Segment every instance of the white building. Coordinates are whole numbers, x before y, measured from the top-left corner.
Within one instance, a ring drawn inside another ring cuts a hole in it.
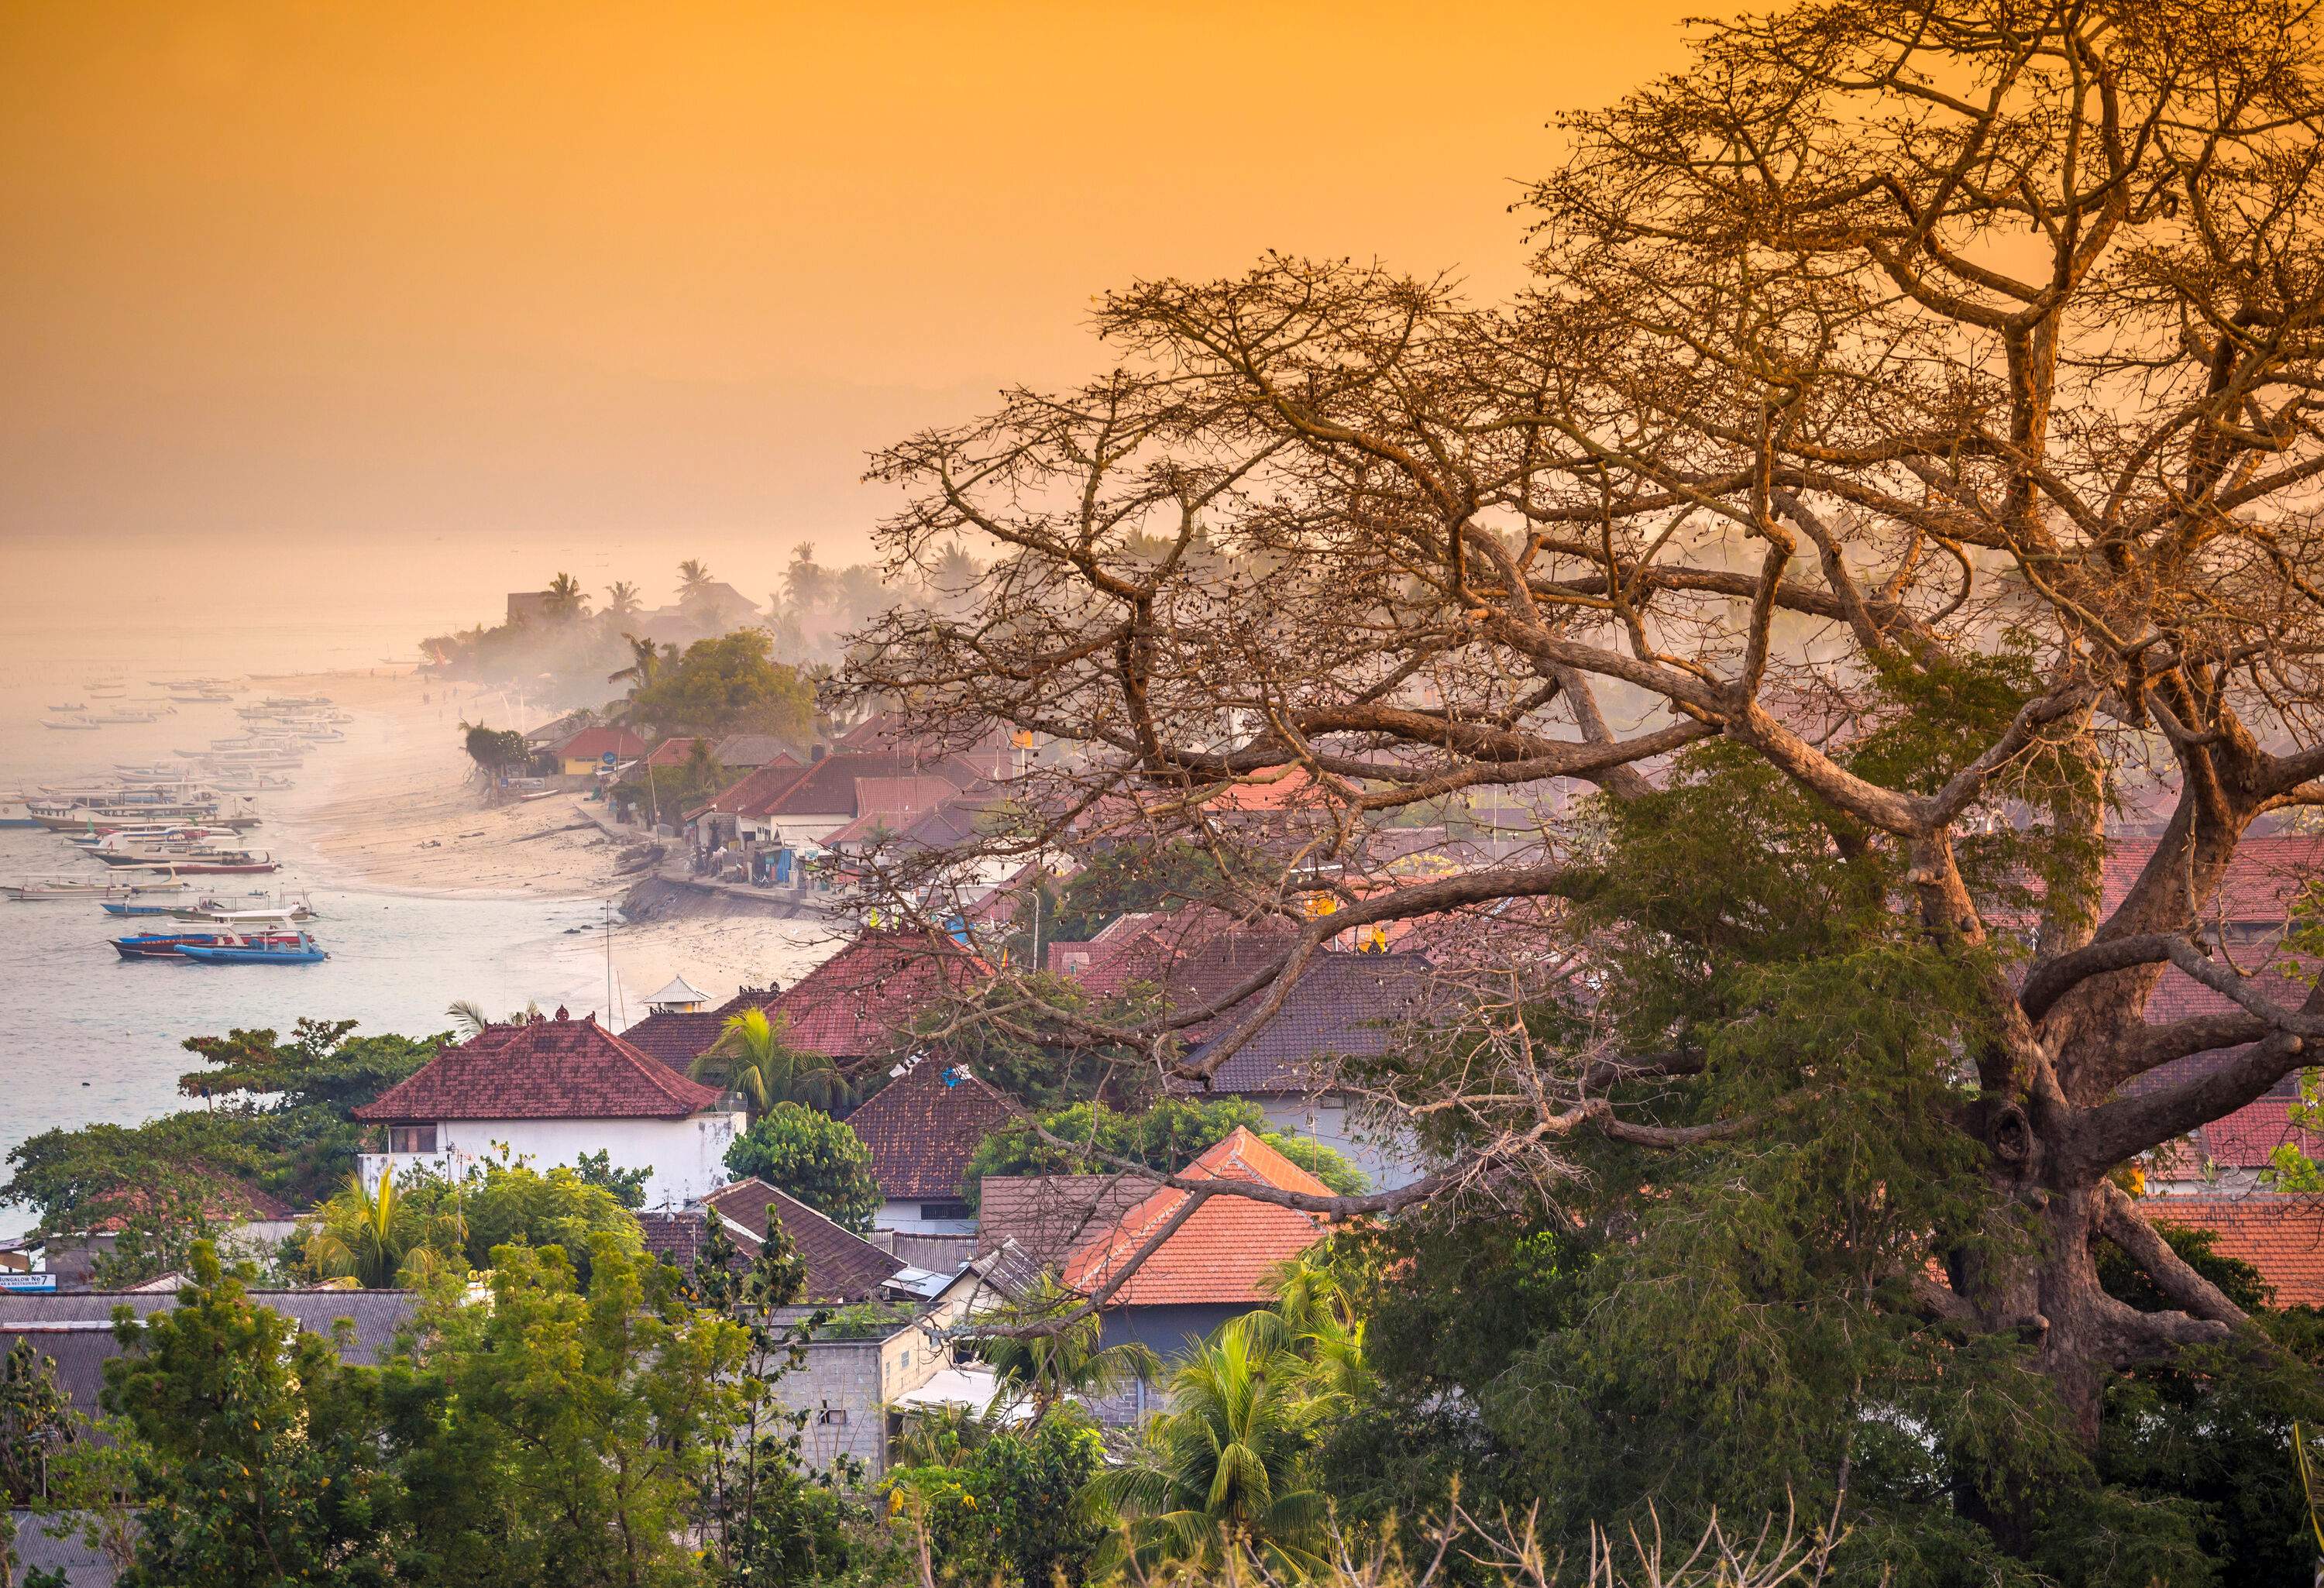
[[[429,1065],[355,1113],[355,1118],[382,1128],[383,1149],[361,1154],[358,1167],[367,1186],[415,1169],[456,1178],[489,1161],[508,1160],[545,1169],[604,1151],[613,1169],[647,1169],[646,1205],[682,1204],[706,1195],[727,1180],[724,1157],[745,1121],[717,1089],[692,1080],[622,1040],[589,1018],[574,1021],[561,1008],[555,1017],[488,1028],[466,1043],[445,1049]]]

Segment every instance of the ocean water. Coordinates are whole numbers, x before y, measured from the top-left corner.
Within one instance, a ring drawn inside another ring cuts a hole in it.
[[[106,916],[95,901],[0,902],[0,1156],[38,1131],[106,1120],[129,1124],[193,1103],[176,1093],[176,1077],[199,1065],[180,1045],[186,1037],[266,1026],[286,1033],[300,1016],[357,1020],[363,1031],[424,1034],[445,1029],[447,1003],[468,998],[497,1015],[533,1002],[581,1013],[609,1007],[603,906],[599,901],[430,898],[343,885],[315,863],[301,844],[296,808],[331,780],[333,760],[363,753],[360,724],[345,744],[315,747],[292,794],[255,797],[265,823],[250,836],[286,863],[273,877],[198,877],[186,899],[259,888],[307,892],[320,916],[309,928],[333,957],[313,967],[122,961],[107,939],[146,927]],[[375,665],[393,652],[392,632],[351,632],[344,626],[226,639],[193,626],[131,642],[79,635],[0,665],[0,794],[104,772],[115,762],[155,762],[240,730],[231,706],[185,704],[156,724],[112,725],[95,733],[53,733],[40,726],[51,706],[85,702],[88,679],[121,677],[131,697],[157,695],[148,679]],[[0,881],[97,871],[60,837],[38,830],[0,829]],[[0,1235],[18,1233],[32,1222],[27,1209],[0,1205]]]

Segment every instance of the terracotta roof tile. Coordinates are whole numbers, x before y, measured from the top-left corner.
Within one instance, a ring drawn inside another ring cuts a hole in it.
[[[626,729],[598,726],[583,729],[558,744],[555,751],[561,759],[598,759],[609,752],[622,761],[647,754],[650,747],[645,740]]]
[[[1011,1242],[1043,1268],[1060,1268],[1071,1252],[1113,1228],[1121,1216],[1146,1200],[1153,1192],[1152,1183],[1136,1177],[1111,1176],[992,1176],[981,1180],[977,1245],[981,1253]]]
[[[491,1026],[470,1041],[443,1049],[429,1064],[353,1113],[359,1120],[423,1122],[450,1120],[658,1118],[682,1119],[717,1104],[720,1090],[692,1081],[606,1030],[593,1019],[557,1019]]]
[[[771,989],[745,989],[715,1010],[652,1013],[633,1023],[621,1034],[624,1041],[683,1074],[701,1054],[718,1040],[727,1017],[752,1008],[771,1009],[780,998],[779,991]]]
[[[969,1160],[984,1137],[1013,1116],[1008,1098],[987,1082],[933,1055],[920,1059],[849,1116],[847,1122],[872,1153],[874,1172],[884,1195],[891,1198],[951,1199],[960,1196]]]
[[[966,991],[992,974],[982,960],[948,937],[868,931],[799,981],[767,1007],[787,1020],[786,1039],[794,1046],[845,1063],[885,1053],[916,1015],[948,994]]]
[[[2255,928],[2281,928],[2292,896],[2303,882],[2324,879],[2324,836],[2292,834],[2247,835],[2238,845],[2219,888],[2215,904],[2204,912],[2208,922],[2218,913],[2231,924]],[[2154,854],[2159,842],[2152,837],[2110,836],[2103,866],[2103,909],[2109,911],[2117,906]]]
[[[887,1280],[908,1266],[892,1255],[761,1180],[752,1177],[718,1189],[704,1200],[705,1206],[730,1222],[730,1235],[744,1258],[754,1257],[761,1247],[770,1212],[806,1263],[806,1289],[801,1300],[812,1302],[853,1302],[872,1297]]]
[[[1108,1306],[1178,1305],[1262,1305],[1268,1297],[1264,1283],[1274,1269],[1318,1240],[1324,1223],[1317,1215],[1231,1195],[1209,1197],[1107,1298]],[[1112,1230],[1074,1252],[1065,1264],[1064,1283],[1088,1294],[1120,1270],[1186,1201],[1190,1193],[1172,1187],[1157,1191],[1121,1217]],[[1316,1195],[1329,1195],[1325,1186],[1240,1127],[1189,1165],[1185,1177],[1234,1178]]]
[[[2324,1306],[2324,1207],[2315,1198],[2255,1194],[2239,1197],[2169,1196],[2147,1200],[2140,1207],[2151,1222],[2215,1232],[2214,1252],[2252,1264],[2273,1289],[2275,1306]]]

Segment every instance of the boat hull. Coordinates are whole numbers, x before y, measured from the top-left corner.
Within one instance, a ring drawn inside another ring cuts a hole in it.
[[[254,964],[310,965],[319,963],[329,956],[321,949],[267,950],[187,945],[176,951],[184,957],[208,964]]]

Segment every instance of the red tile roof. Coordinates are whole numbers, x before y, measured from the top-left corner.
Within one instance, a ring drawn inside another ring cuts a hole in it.
[[[1319,1216],[1231,1195],[1212,1196],[1108,1297],[1107,1306],[1179,1305],[1261,1305],[1269,1298],[1264,1283],[1274,1269],[1318,1240],[1324,1224]],[[1187,1191],[1165,1187],[1142,1201],[1105,1234],[1076,1251],[1066,1261],[1063,1277],[1067,1287],[1088,1294],[1119,1271],[1188,1198]],[[1317,1195],[1329,1195],[1322,1182],[1240,1127],[1187,1167],[1184,1177],[1237,1179]]]
[[[2324,1205],[2310,1197],[2255,1194],[2239,1197],[2166,1196],[2142,1202],[2140,1210],[2153,1222],[2215,1232],[2214,1252],[2252,1264],[2273,1290],[2275,1306],[2324,1306]]]
[[[1314,956],[1287,992],[1280,1008],[1211,1076],[1210,1090],[1220,1093],[1268,1094],[1312,1092],[1331,1084],[1337,1060],[1385,1055],[1398,1039],[1398,1028],[1424,1017],[1438,991],[1428,959],[1417,954],[1327,952]],[[1237,1020],[1236,1009],[1206,1024],[1204,1039],[1188,1057],[1199,1062]]]
[[[934,1056],[921,1057],[904,1076],[892,1080],[846,1120],[870,1151],[881,1192],[890,1198],[951,1199],[960,1196],[967,1163],[984,1137],[1013,1116],[1008,1098],[996,1088],[959,1066]]]
[[[556,745],[556,752],[560,759],[574,760],[582,759],[597,760],[609,752],[622,761],[646,754],[650,748],[645,739],[626,729],[599,726],[584,729]]]
[[[806,1288],[801,1300],[812,1302],[852,1302],[870,1298],[887,1280],[908,1266],[899,1260],[761,1179],[749,1178],[721,1188],[704,1199],[705,1205],[734,1226],[729,1233],[743,1258],[755,1257],[762,1246],[770,1214],[789,1238],[806,1264]]]
[[[775,796],[804,770],[795,764],[775,762],[758,767],[713,797],[692,814],[752,814],[758,805]]]
[[[862,802],[866,794],[877,798],[894,792],[899,780],[916,780],[923,776],[944,780],[956,793],[982,786],[988,780],[973,768],[954,757],[924,758],[908,752],[844,752],[825,755],[760,799],[736,811],[749,817],[853,819],[869,808]]]
[[[798,1048],[844,1062],[885,1054],[916,1015],[948,994],[964,991],[990,978],[992,973],[983,961],[946,937],[931,937],[891,932],[866,932],[791,987],[769,1007],[787,1020],[787,1040]]]
[[[1148,1198],[1155,1189],[1149,1180],[1124,1175],[991,1176],[983,1177],[979,1186],[978,1251],[990,1251],[1013,1241],[1028,1258],[1044,1268],[1060,1267],[1073,1251],[1111,1231],[1121,1217]]]
[[[2222,916],[2229,924],[2255,928],[2282,928],[2292,899],[2302,883],[2324,879],[2324,836],[2295,834],[2248,835],[2240,841],[2214,900],[2203,912],[2207,924]],[[2109,912],[2118,905],[2158,849],[2158,840],[2146,837],[2110,836],[2103,866],[2103,909]]]
[[[650,1014],[621,1032],[622,1040],[682,1073],[721,1038],[727,1018],[751,1008],[770,1009],[779,1000],[779,992],[771,989],[745,989],[716,1009],[689,1011],[675,1011]]]
[[[353,1113],[364,1121],[425,1122],[450,1120],[659,1118],[682,1119],[716,1105],[720,1090],[692,1081],[604,1029],[592,1018],[572,1020],[560,1011],[558,1018],[490,1027],[468,1042],[443,1049],[429,1064]]]

